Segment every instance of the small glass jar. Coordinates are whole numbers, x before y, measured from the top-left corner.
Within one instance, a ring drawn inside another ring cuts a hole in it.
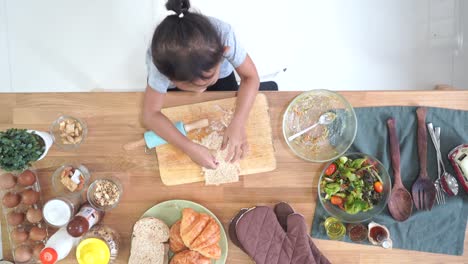
[[[107,226],[103,225],[97,225],[92,228],[83,236],[82,241],[90,238],[94,238],[99,239],[105,242],[107,245],[109,249],[110,253],[110,263],[111,263],[116,260],[119,252],[120,244],[120,237],[117,231]]]
[[[45,221],[51,226],[58,228],[62,227],[68,224],[70,220],[74,217],[80,207],[81,201],[81,197],[66,195],[68,196],[62,196],[50,199],[43,207],[43,216]]]
[[[78,196],[82,197],[84,192],[87,190],[89,184],[90,178],[90,173],[88,169],[84,165],[80,164],[64,164],[56,170],[52,176],[52,183],[53,189],[56,195],[63,195]],[[63,184],[62,178],[66,172],[71,173],[80,179],[80,183],[78,185],[77,189],[72,191]]]
[[[354,242],[361,242],[367,239],[367,234],[368,232],[367,227],[366,227],[362,224],[348,224],[347,226],[347,230],[349,238]]]
[[[77,149],[85,140],[88,132],[86,123],[82,120],[76,117],[62,115],[52,123],[49,130],[54,140],[54,144],[61,149],[65,151],[69,151]],[[76,130],[72,133],[68,133],[65,128],[67,122],[71,123],[77,131]],[[78,135],[73,134],[78,132]],[[73,139],[73,141],[70,140]]]
[[[343,239],[346,233],[346,228],[342,222],[338,219],[334,217],[329,217],[325,220],[324,225],[325,229],[328,237],[332,240],[339,240]]]
[[[392,248],[393,243],[390,237],[390,233],[387,227],[374,222],[370,222],[368,226],[368,238],[371,243],[371,244],[376,245],[382,246],[382,247],[387,249]]]
[[[104,178],[98,179],[91,183],[88,189],[87,194],[87,200],[92,206],[98,210],[103,211],[107,211],[112,209],[116,207],[120,200],[123,193],[123,188],[121,183],[119,179],[115,177]]]

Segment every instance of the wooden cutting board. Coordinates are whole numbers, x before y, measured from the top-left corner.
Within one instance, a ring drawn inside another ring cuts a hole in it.
[[[258,94],[250,113],[246,128],[247,132],[249,147],[250,147],[248,155],[240,163],[241,170],[239,175],[245,175],[271,171],[276,168],[276,162],[272,140],[270,120],[268,109],[268,103],[265,94]],[[165,185],[175,185],[205,181],[202,172],[201,167],[196,164],[183,152],[169,144],[165,144],[156,148],[160,174],[162,181]],[[205,102],[162,109],[162,111],[172,122],[182,121],[186,124],[200,119],[207,118],[210,122],[214,120],[220,120],[224,114],[221,109],[235,109],[236,98],[225,99]],[[187,136],[191,139],[199,140],[210,132],[208,128],[197,131],[191,131]]]

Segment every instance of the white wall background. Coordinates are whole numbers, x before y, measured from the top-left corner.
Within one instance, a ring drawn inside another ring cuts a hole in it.
[[[254,60],[261,75],[265,76],[287,67],[286,72],[274,77],[282,90],[307,90],[317,88],[340,90],[401,89],[432,89],[435,84],[451,84],[461,88],[468,88],[468,52],[467,45],[457,45],[457,37],[468,36],[468,2],[461,0],[327,0],[317,1],[307,0],[285,1],[276,0],[234,1],[192,0],[192,5],[207,15],[215,16],[232,24]],[[143,90],[146,83],[146,71],[144,61],[144,54],[155,26],[167,13],[164,8],[165,0],[83,0],[79,1],[43,0],[0,0],[0,92],[79,91],[105,90],[114,91]]]
[[[10,75],[9,59],[7,35],[7,28],[6,11],[5,6],[6,8],[6,2],[2,0],[0,3],[0,91],[5,92],[11,92]]]
[[[461,14],[460,19],[460,32],[462,32],[461,36],[464,37],[464,42],[462,45],[462,47],[454,58],[454,70],[453,83],[468,90],[468,1],[464,0],[460,0],[461,4],[460,5]]]

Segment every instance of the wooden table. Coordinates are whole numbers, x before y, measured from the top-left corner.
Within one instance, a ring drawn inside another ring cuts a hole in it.
[[[279,201],[286,201],[305,216],[310,226],[316,205],[317,183],[323,164],[308,163],[296,157],[288,148],[283,139],[281,128],[282,114],[288,104],[300,92],[272,92],[267,94],[269,103],[274,145],[276,151],[277,169],[273,172],[242,177],[240,182],[220,187],[206,187],[201,183],[170,187],[163,186],[159,177],[157,160],[154,155],[147,155],[141,151],[127,153],[121,148],[124,143],[140,138],[145,129],[141,126],[141,117],[142,93],[72,93],[60,94],[54,93],[32,94],[0,94],[0,131],[11,127],[36,129],[47,131],[51,123],[61,112],[84,119],[88,123],[89,135],[85,143],[75,152],[62,152],[53,147],[45,159],[35,164],[38,170],[44,198],[51,198],[51,188],[50,177],[54,170],[65,162],[76,161],[85,164],[90,170],[93,178],[113,175],[120,178],[124,186],[124,196],[119,206],[105,216],[104,223],[116,229],[122,235],[122,244],[118,263],[126,263],[128,259],[132,226],[145,210],[160,202],[171,199],[185,199],[197,202],[212,210],[224,224],[226,228],[230,219],[240,208],[258,205],[271,205]],[[314,239],[317,245],[332,263],[468,263],[468,239],[465,239],[465,254],[460,257],[394,249],[390,250],[341,242],[318,240]],[[368,106],[404,105],[423,105],[468,110],[468,91],[426,91],[376,92],[341,92],[355,107]],[[235,96],[232,92],[217,92],[198,94],[188,93],[173,93],[167,96],[166,107],[225,98]],[[230,242],[227,263],[253,263],[249,258]],[[12,256],[6,245],[3,253],[7,258]],[[73,256],[60,263],[75,263]],[[3,224],[3,243],[8,244]]]

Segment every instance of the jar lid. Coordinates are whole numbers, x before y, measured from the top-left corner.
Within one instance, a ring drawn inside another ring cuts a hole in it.
[[[55,249],[51,248],[47,247],[49,248],[45,248],[40,252],[40,256],[39,257],[42,264],[55,264],[58,258],[58,254]]]
[[[82,241],[78,246],[76,252],[76,257],[79,264],[105,264],[109,263],[110,259],[110,251],[108,246],[103,240],[96,238],[89,238]]]

